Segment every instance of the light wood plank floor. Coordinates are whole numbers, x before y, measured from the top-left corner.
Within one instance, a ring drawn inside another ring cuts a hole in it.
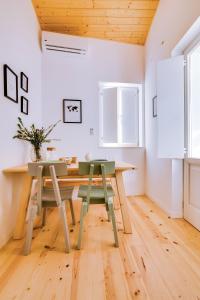
[[[64,254],[64,240],[56,209],[49,212],[47,224],[43,229],[35,229],[31,255],[24,258],[21,254],[23,241],[10,241],[0,252],[0,300],[14,299],[27,300],[31,299],[36,300],[64,299],[71,300],[77,299],[86,300],[111,299],[115,300],[136,299],[167,300],[174,299],[200,300],[200,233],[184,220],[172,220],[147,198],[143,197],[129,198],[129,210],[132,220],[133,234],[123,234],[120,212],[116,211],[120,242],[119,250],[113,246],[113,237],[110,223],[106,221],[106,214],[102,206],[91,206],[88,216],[86,217],[83,250],[80,251],[73,249],[70,254]],[[70,226],[72,246],[75,247],[79,224],[74,227]],[[76,200],[76,215],[78,219],[81,204]]]

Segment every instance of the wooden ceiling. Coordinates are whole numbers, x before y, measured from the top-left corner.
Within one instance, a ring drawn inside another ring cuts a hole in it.
[[[32,0],[33,4],[35,8],[42,30],[68,34],[89,37],[111,40],[127,43],[144,45],[149,29],[157,7],[159,0],[80,0]]]

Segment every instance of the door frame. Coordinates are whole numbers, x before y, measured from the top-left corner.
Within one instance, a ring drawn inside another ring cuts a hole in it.
[[[191,155],[191,150],[190,146],[191,142],[190,127],[191,126],[190,121],[190,82],[189,73],[190,64],[189,57],[193,51],[195,51],[196,48],[200,46],[200,36],[191,42],[184,51],[183,53],[184,57],[185,69],[185,101],[184,106],[185,106],[184,110],[185,110],[184,114],[185,114],[184,118],[185,120],[185,124],[184,128],[185,134],[184,138],[185,140],[185,147],[184,151],[185,153],[184,157],[185,159],[189,159],[193,157],[189,156]]]
[[[191,155],[191,127],[190,104],[190,74],[189,70],[190,66],[190,62],[189,57],[193,51],[195,51],[196,48],[200,46],[200,39],[199,37],[195,39],[194,39],[185,50],[183,54],[184,54],[185,60],[185,155],[184,159],[183,178],[183,218],[187,220],[190,223],[197,228],[197,225],[195,225],[195,220],[191,220],[191,218],[189,214],[188,213],[189,207],[190,179],[190,166],[193,165],[200,166],[200,158],[192,158]]]
[[[189,202],[190,184],[190,166],[192,165],[196,166],[200,166],[200,159],[190,158],[189,158],[184,161],[184,198],[183,213],[184,219],[185,219],[195,227],[199,230],[200,230],[200,228],[198,224],[196,224],[196,220],[194,220],[194,217],[191,221],[191,217],[188,213],[189,209]]]
[[[187,73],[188,71],[186,67],[187,63],[187,56],[190,51],[200,42],[200,18],[199,16],[171,51],[171,55],[172,57],[180,55],[184,55],[185,61],[185,82],[184,80],[185,90],[184,113],[184,159],[181,159],[181,161],[172,160],[172,168],[175,164],[179,165],[178,171],[174,166],[174,173],[172,169],[172,179],[172,185],[176,188],[176,192],[178,192],[179,198],[173,190],[172,192],[172,203],[174,204],[175,202],[179,204],[179,213],[176,217],[180,218],[184,217],[184,205],[186,197],[187,192],[186,191],[186,187],[189,188],[186,184],[187,178],[185,178],[188,173],[187,164],[192,161],[199,161],[190,159],[188,153],[189,143],[188,134],[189,126],[188,128],[189,120],[189,111],[188,92]],[[177,177],[179,183],[182,182],[182,186],[178,187],[177,184]],[[182,164],[182,168],[180,167]]]

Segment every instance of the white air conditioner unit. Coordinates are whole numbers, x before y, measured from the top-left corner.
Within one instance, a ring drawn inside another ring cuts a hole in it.
[[[57,33],[49,32],[44,31],[42,34],[42,48],[43,52],[51,53],[53,52],[65,54],[70,56],[83,57],[87,55],[88,47],[88,40],[87,38],[83,38],[70,35]]]

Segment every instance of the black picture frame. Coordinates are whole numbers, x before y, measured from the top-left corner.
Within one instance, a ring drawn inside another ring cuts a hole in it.
[[[5,63],[3,67],[4,83],[4,96],[10,100],[16,103],[18,103],[18,77],[12,69],[6,64]]]
[[[63,99],[63,123],[82,123],[82,100],[70,99]]]
[[[152,99],[152,112],[153,118],[156,118],[157,116],[157,96],[154,96]]]
[[[29,103],[28,99],[23,96],[21,96],[21,112],[26,115],[28,115],[29,111]]]
[[[20,85],[21,89],[27,93],[28,93],[29,83],[28,77],[22,72],[21,71],[20,78]]]

